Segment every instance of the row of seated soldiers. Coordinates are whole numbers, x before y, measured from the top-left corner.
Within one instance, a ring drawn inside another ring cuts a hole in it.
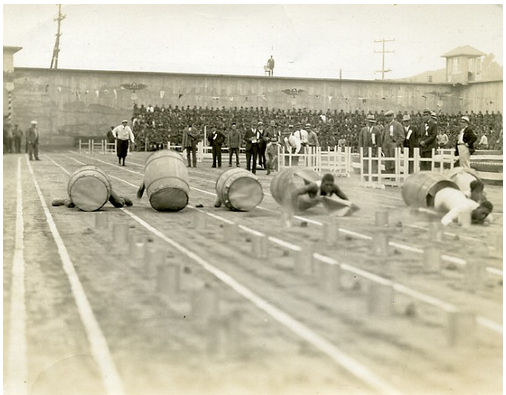
[[[257,121],[263,121],[267,126],[272,120],[281,131],[287,131],[289,125],[310,124],[312,129],[317,133],[320,147],[350,146],[354,152],[358,152],[358,137],[360,129],[367,124],[366,119],[367,115],[373,114],[379,126],[385,123],[384,111],[368,112],[363,111],[347,112],[343,110],[324,111],[320,110],[296,109],[287,110],[258,107],[207,107],[151,106],[138,105],[134,104],[132,120],[133,130],[138,142],[137,150],[154,149],[168,142],[174,145],[181,145],[183,130],[191,123],[196,130],[203,131],[205,126],[209,130],[214,127],[227,134],[231,124],[235,121],[239,130],[244,131]],[[482,135],[486,135],[489,143],[487,147],[479,148],[502,150],[502,114],[498,112],[481,112],[468,111],[454,114],[439,112],[437,116],[438,130],[446,134],[449,140],[445,148],[454,147],[460,128],[459,121],[463,115],[468,116],[479,139]],[[395,117],[401,123],[404,115],[411,115],[411,126],[418,127],[422,124],[422,114],[418,112],[398,111]]]

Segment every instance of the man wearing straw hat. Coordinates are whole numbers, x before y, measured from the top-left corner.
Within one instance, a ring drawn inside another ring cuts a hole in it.
[[[124,119],[122,122],[122,124],[114,128],[112,132],[117,142],[117,153],[119,165],[125,166],[125,161],[128,151],[129,146],[129,142],[134,143],[134,137],[133,133],[131,129],[128,125],[128,120]]]
[[[360,130],[358,138],[358,144],[359,148],[363,148],[363,152],[364,156],[368,156],[368,149],[371,147],[372,157],[377,157],[377,147],[380,146],[381,136],[381,132],[380,128],[376,126],[376,120],[374,114],[369,114],[366,119],[367,125]],[[377,173],[378,166],[378,162],[374,159],[371,164],[372,169],[371,170],[372,174]],[[369,171],[368,162],[366,159],[363,164],[364,173],[367,174]]]
[[[470,126],[469,116],[462,116],[460,122],[462,128],[459,133],[457,139],[455,154],[459,157],[459,165],[464,168],[470,168],[470,157],[473,152],[474,154],[474,144],[478,138]]]

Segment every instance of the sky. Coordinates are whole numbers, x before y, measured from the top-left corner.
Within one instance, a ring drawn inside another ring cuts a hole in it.
[[[359,79],[369,80],[381,78],[382,60],[382,43],[375,40],[392,40],[385,43],[385,69],[391,69],[384,76],[389,79],[407,78],[423,72],[446,68],[444,54],[459,46],[469,45],[487,54],[494,53],[496,62],[503,66],[503,5],[439,5],[383,4],[355,5],[333,4],[258,4],[240,5],[234,4],[150,5],[118,4],[98,5],[97,4],[62,4],[63,19],[58,64],[59,69],[113,70],[238,75],[264,75],[263,68],[271,54],[275,60],[274,76],[295,77]],[[15,67],[49,68],[55,43],[57,6],[39,4],[25,5],[3,4],[3,45],[23,47],[14,57]]]

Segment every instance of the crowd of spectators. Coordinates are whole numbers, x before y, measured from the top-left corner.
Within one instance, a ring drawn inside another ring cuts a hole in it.
[[[203,134],[204,126],[209,130],[214,127],[227,135],[233,121],[237,124],[237,128],[243,133],[248,128],[260,121],[267,125],[272,119],[281,131],[286,131],[289,124],[310,124],[312,129],[317,133],[320,146],[324,147],[347,146],[358,152],[358,137],[360,129],[366,124],[367,114],[374,114],[379,126],[384,123],[384,111],[368,112],[357,110],[353,112],[323,110],[295,109],[288,110],[259,107],[193,107],[139,105],[135,104],[133,110],[132,123],[138,150],[154,150],[169,142],[174,145],[180,145],[184,128],[191,125]],[[459,120],[464,115],[468,116],[479,141],[481,136],[485,134],[488,140],[488,147],[476,147],[480,149],[502,150],[502,114],[498,112],[465,111],[451,114],[439,112],[437,116],[438,131],[442,130],[450,138],[446,148],[454,147],[460,127]],[[421,112],[397,111],[396,118],[400,123],[404,114],[411,115],[411,125],[418,128],[422,123]]]

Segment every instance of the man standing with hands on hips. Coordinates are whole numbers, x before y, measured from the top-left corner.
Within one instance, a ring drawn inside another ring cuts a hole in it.
[[[114,137],[117,141],[117,153],[119,165],[125,166],[125,160],[128,152],[129,142],[134,143],[134,137],[133,133],[131,129],[128,125],[128,120],[122,120],[122,124],[113,129],[112,133],[113,133]]]

